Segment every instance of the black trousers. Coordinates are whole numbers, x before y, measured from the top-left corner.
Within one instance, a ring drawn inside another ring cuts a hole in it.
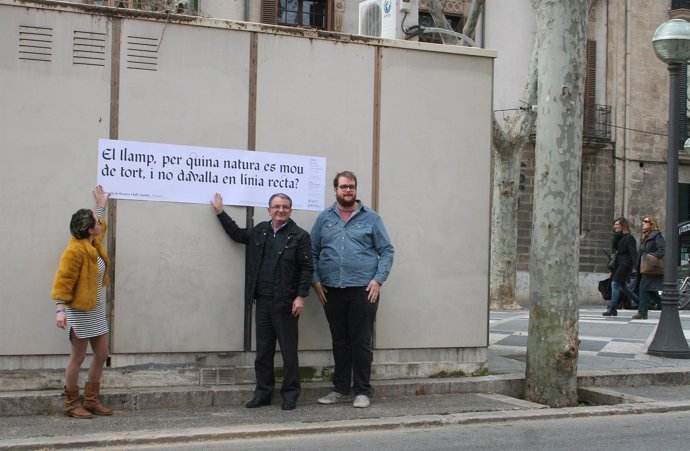
[[[345,395],[349,394],[351,386],[355,395],[369,395],[371,391],[371,366],[373,358],[372,339],[372,332],[378,306],[378,302],[372,303],[367,299],[368,293],[365,287],[354,287],[340,288],[326,287],[328,301],[324,306],[332,337],[332,346],[335,365],[333,382],[335,391]]]
[[[276,339],[280,346],[283,362],[284,377],[280,392],[283,399],[297,399],[300,393],[300,384],[299,365],[297,348],[298,344],[298,317],[291,316],[291,305],[283,302],[276,302],[271,299],[259,298],[256,303],[256,349],[255,370],[256,382],[255,395],[263,399],[270,399],[275,384],[274,367],[274,360],[276,348]]]

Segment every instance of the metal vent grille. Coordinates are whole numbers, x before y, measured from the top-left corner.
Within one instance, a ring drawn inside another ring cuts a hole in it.
[[[73,38],[73,64],[82,65],[101,66],[105,66],[105,57],[106,33],[95,32],[79,31],[75,30]]]
[[[159,43],[159,39],[137,36],[128,36],[127,41],[127,52],[126,61],[128,69],[157,71],[157,63]]]
[[[227,385],[234,384],[234,368],[230,367],[226,367],[222,368],[205,368],[200,370],[200,385]]]
[[[25,26],[19,25],[19,39],[18,58],[22,60],[41,61],[50,62],[52,57],[53,29],[47,27]]]

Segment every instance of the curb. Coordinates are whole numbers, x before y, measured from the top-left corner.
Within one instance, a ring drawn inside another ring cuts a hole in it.
[[[179,408],[222,407],[240,406],[253,396],[253,385],[188,386],[120,389],[105,389],[101,391],[102,401],[114,410],[145,410]],[[373,383],[372,389],[374,396],[384,398],[394,398],[430,394],[496,393],[516,398],[522,397],[525,375],[519,374],[441,379],[421,379],[378,381]],[[42,415],[62,413],[63,399],[61,390],[25,391],[0,392],[0,418],[7,416]],[[327,383],[303,383],[300,400],[305,401],[315,401],[330,391],[331,385]]]
[[[536,420],[636,414],[673,412],[690,410],[690,401],[659,401],[641,404],[622,404],[614,406],[551,408],[524,411],[520,410],[476,412],[442,415],[425,415],[401,417],[352,420],[340,420],[315,424],[299,422],[207,428],[195,428],[170,430],[88,434],[80,437],[59,437],[11,440],[0,443],[0,450],[24,450],[41,448],[58,449],[82,447],[127,446],[151,444],[182,443],[193,441],[244,439],[274,437],[289,437],[297,435],[376,430],[386,430],[467,424],[496,423],[523,420]]]
[[[241,406],[244,401],[251,399],[253,391],[253,384],[233,385],[148,387],[123,389],[105,389],[101,392],[104,403],[117,410],[148,410],[177,408]],[[415,379],[376,381],[372,384],[374,397],[395,398],[431,394],[452,394],[479,393],[504,395],[513,398],[522,398],[524,391],[524,373],[474,377],[434,379]],[[578,374],[578,388],[583,389],[624,386],[678,385],[690,385],[690,369],[670,367],[636,370],[625,369],[615,370],[599,370],[583,371]],[[62,390],[42,390],[38,391],[22,391],[0,392],[0,418],[7,416],[42,415],[62,413]],[[315,401],[330,390],[330,384],[321,382],[303,383],[300,399],[304,401]],[[598,404],[614,404],[614,401],[594,401]],[[623,398],[616,403],[628,401]]]

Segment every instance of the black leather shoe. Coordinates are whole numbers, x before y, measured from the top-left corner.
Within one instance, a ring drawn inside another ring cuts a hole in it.
[[[266,399],[258,397],[255,396],[252,400],[248,401],[245,405],[246,408],[255,408],[263,406],[266,406],[271,404],[270,398]]]
[[[602,313],[603,316],[617,316],[617,310],[615,309],[608,309],[607,311]]]
[[[282,404],[282,410],[294,410],[296,407],[296,400],[294,399],[285,399]]]

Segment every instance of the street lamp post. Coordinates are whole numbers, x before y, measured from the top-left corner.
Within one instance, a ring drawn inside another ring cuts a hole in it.
[[[690,23],[681,19],[673,19],[664,23],[657,28],[652,41],[655,52],[658,58],[667,64],[670,78],[667,165],[667,185],[665,229],[666,247],[664,258],[664,272],[661,316],[654,338],[648,349],[648,354],[673,358],[690,358],[690,349],[682,329],[678,309],[679,298],[677,281],[678,247],[678,235],[677,231],[678,215],[677,211],[678,191],[679,113],[680,109],[679,100],[680,87],[679,78],[682,66],[690,61]]]

